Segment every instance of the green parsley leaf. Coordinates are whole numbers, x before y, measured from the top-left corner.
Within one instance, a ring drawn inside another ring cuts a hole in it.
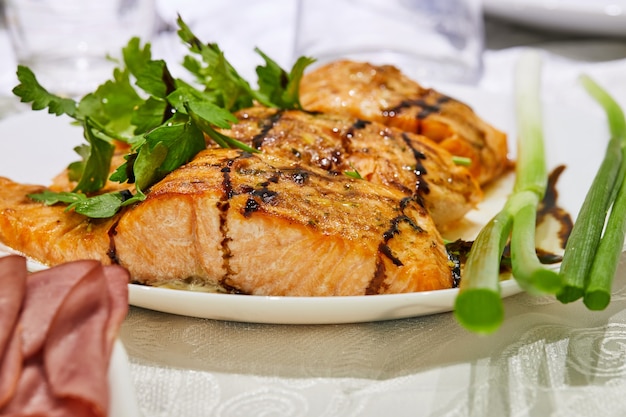
[[[67,204],[66,211],[73,210],[78,213],[93,218],[108,218],[113,216],[119,211],[121,207],[141,201],[145,199],[145,195],[140,192],[134,196],[127,190],[102,194],[97,196],[89,197],[82,193],[66,192],[55,192],[46,190],[40,193],[27,195],[30,198],[48,205],[53,205],[59,203]]]
[[[197,153],[206,148],[204,136],[201,131],[191,122],[163,125],[153,130],[146,135],[146,144],[140,148],[133,169],[137,188],[143,190],[162,178],[170,172],[191,160]]]
[[[237,118],[228,110],[215,104],[209,100],[206,94],[195,89],[187,84],[181,84],[178,88],[168,96],[168,100],[179,112],[187,113],[187,108],[191,108],[193,111],[207,122],[220,128],[226,129],[230,128],[231,123],[237,123]]]
[[[191,52],[200,56],[204,65],[189,55],[184,58],[183,66],[196,76],[197,81],[205,86],[205,90],[213,99],[214,103],[230,111],[235,111],[252,105],[254,97],[253,91],[249,84],[235,69],[227,60],[217,44],[204,44],[197,38],[179,16],[178,23],[180,28],[178,34],[182,41],[188,45]]]
[[[132,123],[133,110],[144,101],[131,85],[129,72],[125,70],[115,69],[113,75],[113,79],[107,81],[98,87],[96,91],[85,96],[81,100],[78,107],[77,118],[82,119],[89,117],[93,124],[98,123],[101,131],[111,138],[126,141],[132,136],[135,129]]]
[[[140,135],[157,127],[173,115],[172,111],[167,111],[171,108],[166,101],[154,97],[150,97],[146,100],[137,106],[131,116],[131,122],[135,127],[134,134]]]
[[[302,109],[299,99],[299,85],[305,69],[305,68],[316,60],[304,57],[300,57],[297,61],[289,74],[274,61],[257,48],[254,50],[265,59],[265,66],[259,66],[255,69],[258,76],[259,92],[256,98],[262,103],[276,107],[287,109]]]
[[[141,148],[133,162],[132,168],[134,179],[135,177],[136,188],[141,190],[146,189],[152,184],[163,178],[167,174],[160,168],[167,156],[168,148],[164,143],[157,143],[152,146],[145,146]]]
[[[81,160],[73,162],[68,165],[68,177],[70,181],[79,181],[84,172],[85,166],[85,162],[88,158],[90,153],[90,145],[86,144],[82,144],[75,147],[74,150],[81,158]]]
[[[88,153],[86,148],[81,148],[81,152],[87,157],[84,160],[80,179],[75,187],[74,191],[80,191],[86,193],[96,192],[105,186],[110,171],[111,163],[114,150],[114,146],[110,142],[99,137],[94,133],[90,118],[87,117],[84,122],[84,134],[85,138],[89,144]]]
[[[194,111],[190,106],[186,106],[186,112],[190,115],[191,119],[200,130],[208,136],[222,148],[237,148],[250,153],[254,153],[261,152],[246,144],[221,133],[214,129],[212,125],[207,120],[196,113]]]
[[[80,193],[66,192],[54,192],[49,190],[45,190],[41,192],[34,194],[29,194],[28,197],[35,201],[41,202],[47,205],[53,205],[58,203],[71,204],[81,201],[83,201],[87,198],[84,194]]]
[[[76,212],[92,218],[109,218],[116,214],[122,206],[125,201],[132,196],[129,192],[119,192],[107,193],[84,199],[81,199],[69,205],[67,209],[72,209]]]
[[[136,84],[146,92],[152,96],[163,99],[176,88],[175,81],[163,60],[151,60],[151,48],[150,44],[146,44],[143,49],[140,46],[140,42],[138,38],[132,38],[123,50],[123,54],[124,62],[129,71],[136,77]]]
[[[43,87],[38,82],[33,72],[27,67],[19,65],[17,71],[17,77],[20,83],[12,90],[15,95],[21,98],[21,102],[27,103],[30,102],[33,110],[41,110],[47,108],[50,114],[54,114],[58,116],[64,114],[74,117],[76,112],[77,106],[76,102],[72,99],[60,97],[50,93]]]

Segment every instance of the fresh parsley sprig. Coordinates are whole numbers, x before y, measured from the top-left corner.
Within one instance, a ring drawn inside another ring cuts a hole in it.
[[[184,57],[183,65],[196,79],[198,87],[173,77],[165,61],[153,59],[150,44],[141,45],[139,38],[132,38],[122,50],[122,64],[114,70],[112,78],[78,101],[52,94],[39,84],[34,73],[26,66],[18,66],[17,73],[19,84],[12,90],[23,102],[31,103],[33,111],[47,109],[51,114],[68,116],[83,127],[86,143],[74,149],[82,159],[68,166],[68,176],[76,185],[72,191],[57,193],[49,190],[30,197],[48,204],[62,203],[79,213],[94,218],[111,217],[124,206],[145,199],[145,190],[171,172],[189,161],[206,146],[206,137],[223,147],[235,147],[251,152],[258,151],[216,130],[227,129],[237,120],[232,112],[257,104],[284,109],[300,109],[299,84],[304,71],[314,60],[305,56],[297,60],[289,73],[258,49],[254,50],[264,59],[264,65],[257,66],[258,88],[254,89],[233,67],[216,44],[201,42],[179,16],[179,37],[189,48],[190,54]],[[110,173],[117,142],[127,143],[129,151],[124,157],[125,162]],[[134,184],[134,191],[117,191],[103,194],[99,193],[108,181]]]

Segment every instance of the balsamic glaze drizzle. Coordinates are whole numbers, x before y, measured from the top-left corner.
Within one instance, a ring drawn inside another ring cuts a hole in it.
[[[417,119],[424,119],[430,115],[441,111],[441,106],[452,99],[446,95],[441,95],[436,98],[435,103],[429,103],[423,98],[405,100],[398,104],[398,105],[383,111],[383,115],[387,117],[394,117],[405,109],[415,107],[419,107],[420,109],[416,116]]]
[[[266,137],[269,132],[275,125],[275,124],[279,122],[283,115],[283,111],[279,111],[267,119],[263,119],[263,125],[260,132],[252,138],[251,143],[253,148],[260,150]]]
[[[411,139],[406,132],[402,132],[402,138],[407,146],[410,148],[413,153],[415,160],[415,167],[413,171],[416,177],[415,194],[419,194],[422,193],[427,194],[431,191],[427,183],[423,177],[427,172],[427,171],[422,162],[422,161],[426,159],[426,155],[422,152],[416,149],[413,145]]]
[[[412,218],[404,214],[404,209],[409,205],[411,201],[416,201],[416,199],[411,197],[406,197],[400,201],[399,208],[401,214],[392,219],[390,226],[383,234],[383,241],[379,244],[378,249],[379,254],[375,272],[366,290],[366,295],[379,294],[384,284],[385,270],[385,266],[382,257],[388,258],[394,265],[399,267],[404,266],[402,262],[392,251],[388,244],[390,240],[401,233],[400,226],[401,223],[406,223],[414,230],[419,233],[425,232]]]
[[[113,264],[119,264],[120,262],[116,249],[115,238],[117,231],[116,229],[120,219],[119,217],[109,229],[107,233],[109,240],[109,247],[107,251],[107,255]]]

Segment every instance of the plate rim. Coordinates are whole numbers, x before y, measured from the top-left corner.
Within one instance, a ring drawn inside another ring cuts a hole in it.
[[[598,35],[620,36],[626,34],[626,5],[622,6],[621,13],[610,14],[605,11],[607,6],[611,6],[615,4],[607,1],[596,0],[583,3],[581,2],[569,3],[561,1],[553,2],[547,2],[540,0],[483,0],[482,5],[485,15],[491,16],[518,23],[531,27],[546,29],[551,31]]]
[[[199,318],[251,323],[300,325],[309,324],[341,324],[385,321],[452,312],[451,306],[460,288],[455,288],[409,293],[347,296],[317,296],[309,297],[248,295],[213,293],[154,287],[137,284],[129,284],[129,303],[134,306],[167,313]],[[506,298],[524,291],[514,278],[500,281],[501,298]],[[345,311],[339,316],[335,310],[327,311],[318,309],[342,307],[342,310],[367,307],[368,311],[359,310]],[[178,298],[177,302],[186,303],[184,307],[158,302],[167,299],[172,302],[172,295],[179,291],[173,298]],[[215,304],[211,308],[195,309],[198,302]],[[233,313],[224,312],[221,308],[224,302],[234,309]],[[253,314],[262,309],[263,315]]]

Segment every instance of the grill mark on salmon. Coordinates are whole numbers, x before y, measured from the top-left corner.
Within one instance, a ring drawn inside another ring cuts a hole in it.
[[[383,285],[385,278],[385,267],[383,262],[377,262],[375,271],[374,276],[367,287],[365,293],[367,295],[375,295],[381,293],[381,289]]]
[[[119,260],[117,256],[117,253],[115,245],[115,241],[116,227],[118,222],[114,222],[107,232],[109,240],[109,246],[107,251],[107,255],[110,260],[112,264],[119,264]]]
[[[401,222],[407,223],[416,234],[426,232],[408,216],[403,213],[405,207],[407,207],[409,203],[412,199],[405,198],[399,201],[399,209],[402,214],[391,220],[390,228],[383,233],[383,241],[379,244],[378,249],[379,255],[375,273],[366,290],[366,295],[370,295],[377,294],[384,290],[384,276],[385,266],[382,260],[381,256],[383,256],[392,262],[394,265],[399,267],[404,266],[402,260],[397,257],[390,248],[389,243],[393,238],[401,233],[399,226]]]
[[[268,119],[264,120],[264,123],[259,134],[252,138],[251,144],[255,149],[260,150],[263,144],[266,135],[280,119],[282,115],[282,111],[277,111],[275,115],[274,115]]]
[[[228,276],[232,271],[230,264],[230,259],[232,256],[229,246],[230,237],[229,236],[227,214],[230,208],[230,199],[233,195],[233,189],[230,175],[232,166],[234,163],[234,159],[230,159],[220,171],[222,174],[222,184],[223,194],[217,204],[219,216],[219,231],[222,237],[219,243],[222,253],[222,267],[224,271],[224,275],[218,279],[219,284],[229,292],[234,293],[240,293],[237,289],[226,284],[226,280]]]
[[[441,95],[436,98],[435,103],[428,103],[426,100],[422,99],[405,100],[396,106],[382,109],[382,115],[388,118],[393,118],[401,114],[405,109],[409,109],[416,106],[419,110],[416,114],[416,119],[426,119],[429,115],[439,113],[442,109],[442,105],[451,100],[451,98],[445,95]],[[419,128],[416,133],[421,133]]]
[[[409,137],[404,133],[401,136],[404,141],[407,145],[412,151],[415,159],[415,168],[413,171],[416,177],[416,185],[415,190],[416,194],[424,193],[428,194],[430,191],[428,184],[422,177],[428,173],[422,162],[422,161],[426,159],[426,155],[422,152],[414,148]]]

